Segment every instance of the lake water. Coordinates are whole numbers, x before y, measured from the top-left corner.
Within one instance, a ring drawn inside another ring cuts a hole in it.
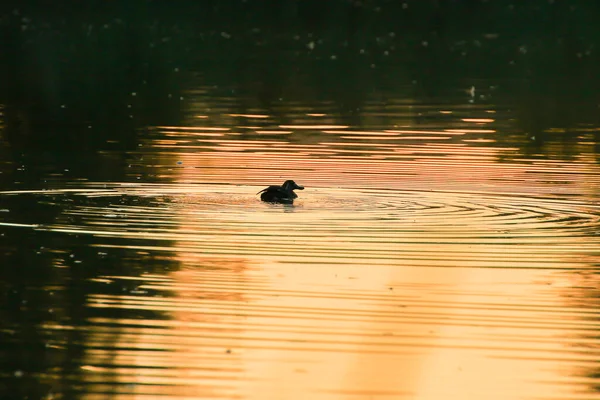
[[[405,97],[369,103],[360,112],[361,126],[348,125],[328,104],[282,104],[277,117],[257,108],[240,114],[228,108],[228,98],[208,98],[203,90],[185,94],[188,103],[184,122],[176,126],[152,126],[142,132],[138,150],[127,152],[123,181],[70,180],[61,174],[48,176],[40,189],[7,190],[0,193],[5,258],[15,263],[4,267],[9,300],[3,333],[12,346],[2,350],[10,361],[3,369],[10,386],[27,379],[38,393],[76,394],[80,398],[123,398],[363,399],[471,399],[589,399],[598,395],[599,268],[600,172],[594,151],[594,131],[582,128],[574,144],[579,154],[568,159],[543,155],[541,146],[530,154],[522,154],[523,139],[511,135],[511,114],[489,102],[473,101],[468,88],[456,88],[455,104],[413,104]],[[280,183],[291,178],[307,187],[292,206],[261,203],[256,193],[265,186]],[[558,146],[561,133],[550,133],[546,147]]]
[[[344,39],[338,32],[277,34],[243,24],[238,31],[218,29],[192,38],[187,25],[128,25],[120,19],[86,25],[59,23],[56,29],[15,12],[0,23],[3,33],[11,17],[19,20],[0,57],[5,78],[0,89],[0,397],[58,399],[254,399],[258,400],[459,399],[600,399],[600,141],[595,50],[558,63],[553,51],[526,42],[494,42],[498,35],[489,27],[474,41],[422,39],[358,20],[367,33]],[[262,203],[256,192],[289,179],[306,186],[292,206]],[[63,30],[82,41],[61,41]]]

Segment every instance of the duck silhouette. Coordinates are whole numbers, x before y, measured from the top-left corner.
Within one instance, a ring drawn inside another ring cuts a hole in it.
[[[263,202],[267,202],[285,204],[293,204],[294,199],[298,197],[294,192],[295,189],[302,190],[305,188],[297,184],[292,180],[286,180],[282,186],[270,186],[264,189],[256,194],[261,194],[261,199]]]

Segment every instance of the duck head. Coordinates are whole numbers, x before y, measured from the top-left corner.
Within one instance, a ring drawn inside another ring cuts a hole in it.
[[[283,189],[287,191],[293,192],[293,190],[304,190],[304,187],[297,184],[292,180],[286,180],[282,186]]]

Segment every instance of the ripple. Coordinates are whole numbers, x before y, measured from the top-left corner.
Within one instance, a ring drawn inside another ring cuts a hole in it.
[[[10,208],[2,225],[56,232],[87,234],[102,237],[147,240],[146,244],[137,244],[141,248],[152,248],[154,241],[173,240],[175,247],[205,254],[235,254],[253,259],[275,259],[282,263],[311,259],[321,262],[396,264],[419,266],[534,268],[572,268],[575,255],[592,254],[598,243],[597,234],[600,223],[600,206],[582,201],[501,194],[436,191],[316,188],[304,191],[294,206],[271,205],[260,202],[255,194],[261,188],[252,186],[208,185],[115,185],[105,189],[91,188],[32,192],[2,192],[0,196],[36,196],[38,200],[62,209],[54,222],[33,224],[11,219]]]

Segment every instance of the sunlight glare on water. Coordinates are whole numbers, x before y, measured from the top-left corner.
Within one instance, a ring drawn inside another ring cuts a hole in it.
[[[56,273],[56,281],[43,287],[59,296],[82,301],[81,322],[49,318],[40,323],[52,349],[79,347],[68,377],[89,398],[135,398],[352,399],[590,399],[598,382],[598,285],[600,206],[597,200],[600,171],[587,148],[592,138],[582,133],[580,157],[567,162],[521,155],[518,140],[500,141],[499,132],[510,129],[509,118],[489,106],[421,108],[432,120],[418,124],[407,119],[409,109],[399,104],[378,113],[375,105],[365,112],[362,127],[342,123],[326,108],[290,107],[285,122],[261,109],[239,112],[213,106],[209,115],[190,108],[187,126],[154,126],[143,133],[139,150],[128,154],[128,182],[58,182],[53,189],[0,192],[2,227],[8,236],[25,231],[39,239],[37,251]],[[307,186],[293,206],[260,203],[257,192],[266,186],[281,183],[288,178]],[[19,203],[43,205],[54,212],[49,220],[15,218]],[[89,289],[84,297],[69,297],[68,280],[76,278],[74,270]],[[66,314],[68,307],[53,298],[53,313]],[[61,374],[48,371],[45,380],[59,381]]]

